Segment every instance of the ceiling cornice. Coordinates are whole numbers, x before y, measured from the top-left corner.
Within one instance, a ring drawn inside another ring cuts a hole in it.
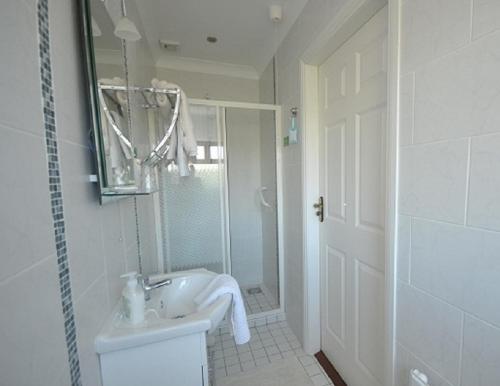
[[[241,78],[255,80],[259,80],[259,74],[253,66],[225,63],[199,59],[174,56],[166,56],[164,55],[157,61],[156,66],[160,68],[164,68],[174,70],[218,75]]]

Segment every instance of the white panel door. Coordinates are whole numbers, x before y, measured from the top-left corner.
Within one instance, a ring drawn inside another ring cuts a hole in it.
[[[321,298],[322,349],[338,370],[349,386],[384,386],[384,337],[385,333],[384,308],[384,250],[386,126],[386,83],[387,7],[380,11],[319,67],[320,129],[320,190],[324,200],[324,222],[321,226]]]

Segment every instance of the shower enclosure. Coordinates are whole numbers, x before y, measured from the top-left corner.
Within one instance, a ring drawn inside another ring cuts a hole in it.
[[[162,263],[165,271],[205,268],[220,273],[228,273],[236,278],[242,289],[248,314],[253,315],[265,313],[282,312],[283,296],[282,253],[281,236],[280,131],[281,108],[274,105],[191,99],[190,110],[198,143],[197,157],[191,168],[191,176],[179,177],[176,166],[170,165],[160,170],[159,220],[162,244]]]

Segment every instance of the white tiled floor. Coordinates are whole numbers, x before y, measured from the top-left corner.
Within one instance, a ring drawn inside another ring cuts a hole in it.
[[[250,294],[247,292],[248,288],[242,289],[242,293],[244,300],[246,311],[248,315],[260,313],[270,311],[279,308],[277,301],[263,286],[255,286],[251,288],[260,287],[262,292],[255,294]]]
[[[302,349],[301,344],[288,326],[286,322],[277,322],[269,324],[250,328],[252,337],[248,344],[236,346],[231,335],[222,329],[217,333],[215,346],[212,349],[211,355],[214,359],[215,382],[217,385],[217,380],[229,375],[242,374],[246,371],[260,366],[264,366],[276,361],[293,356],[297,357],[315,386],[324,386],[333,384],[314,357],[306,354]]]

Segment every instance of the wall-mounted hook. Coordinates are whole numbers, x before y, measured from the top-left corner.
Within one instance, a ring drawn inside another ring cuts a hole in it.
[[[292,144],[297,144],[298,142],[298,134],[297,119],[298,107],[292,107],[290,110],[291,113],[290,126],[288,130],[288,141],[286,145],[286,146]]]

